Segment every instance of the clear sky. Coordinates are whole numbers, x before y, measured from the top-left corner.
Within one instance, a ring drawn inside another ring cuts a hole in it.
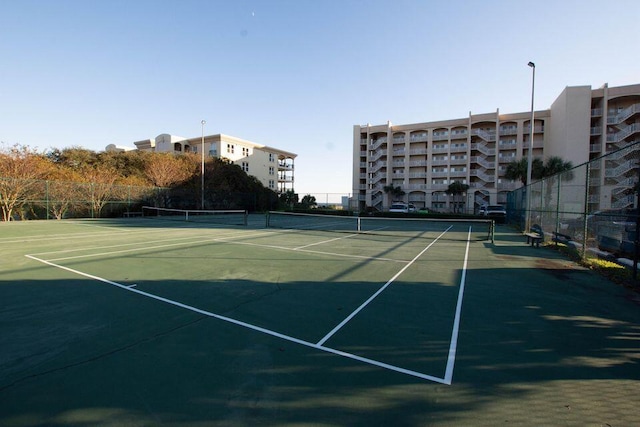
[[[530,111],[531,94],[531,61],[537,63],[535,109],[547,109],[566,86],[615,86],[640,83],[639,40],[640,0],[441,1],[431,0],[155,0],[0,0],[0,142],[11,145],[18,143],[40,149],[80,146],[100,152],[110,143],[133,146],[133,142],[166,133],[187,137],[201,135],[201,119],[206,120],[205,134],[223,133],[296,153],[295,190],[300,193],[350,193],[353,124],[402,124],[468,117],[469,113]]]

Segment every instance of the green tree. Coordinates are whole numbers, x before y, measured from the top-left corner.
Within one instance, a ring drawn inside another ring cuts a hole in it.
[[[291,209],[292,209],[294,205],[298,203],[298,195],[292,190],[288,190],[286,191],[281,193],[279,197],[280,204],[285,207]]]
[[[388,185],[387,185],[383,187],[383,191],[387,194],[390,194],[394,200],[403,196],[406,194],[402,189],[400,186]]]
[[[512,180],[520,180],[523,185],[527,185],[528,158],[523,158],[519,160],[510,162],[507,166],[505,173],[505,178]],[[532,161],[532,180],[537,180],[542,178],[544,168],[543,163],[540,159],[534,158]]]
[[[96,152],[80,147],[70,147],[62,150],[54,149],[47,153],[47,156],[52,163],[65,166],[75,171],[79,171],[89,166],[93,166],[98,163],[98,156]]]
[[[560,173],[567,172],[573,168],[572,162],[569,161],[565,161],[561,158],[557,156],[552,156],[547,159],[544,163],[542,169],[541,178],[551,177]]]
[[[306,209],[316,208],[317,204],[316,197],[308,194],[302,198],[301,203],[302,207]]]
[[[557,156],[552,156],[546,160],[542,168],[542,176],[545,180],[544,185],[546,189],[545,194],[545,203],[547,207],[550,207],[557,176],[562,173],[561,179],[568,180],[572,179],[572,172],[568,172],[573,168],[572,162],[563,160],[563,159]]]
[[[453,195],[454,212],[459,212],[461,209],[462,201],[456,203],[456,197],[461,195],[465,193],[469,189],[469,185],[462,183],[458,181],[453,181],[455,182],[450,183],[447,190],[447,194]]]

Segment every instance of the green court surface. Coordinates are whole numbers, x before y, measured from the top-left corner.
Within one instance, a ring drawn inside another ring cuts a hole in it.
[[[505,226],[497,226],[494,243],[466,228],[439,223],[387,233],[335,232],[265,228],[263,215],[250,215],[248,226],[228,226],[144,218],[101,220],[0,223],[0,426],[74,426],[97,425],[167,426],[304,425],[391,425],[395,426],[506,425],[621,426],[640,425],[640,295],[616,285],[546,249],[527,246],[522,236]]]

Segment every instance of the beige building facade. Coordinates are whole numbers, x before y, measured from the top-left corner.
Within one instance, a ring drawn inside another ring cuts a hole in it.
[[[385,191],[387,186],[400,187],[406,194],[399,199],[414,205],[439,211],[476,212],[480,206],[492,204],[506,204],[507,194],[523,184],[505,178],[507,164],[528,157],[531,134],[531,112],[502,113],[498,110],[492,113],[471,114],[466,118],[401,125],[395,125],[389,122],[381,125],[355,125],[353,131],[353,208],[385,210],[398,198]],[[558,156],[576,166],[640,140],[640,84],[610,88],[606,85],[596,90],[588,86],[566,87],[548,110],[535,111],[533,130],[533,157],[543,160],[552,156]],[[617,177],[594,174],[591,179],[604,185],[613,178],[625,179],[632,160],[621,158]],[[470,186],[465,196],[454,198],[446,194],[449,184],[456,181]],[[608,202],[612,205],[617,202],[612,195]]]
[[[161,134],[155,138],[133,142],[137,149],[145,151],[182,153],[188,152],[202,154],[204,138],[204,154],[208,157],[225,158],[238,165],[249,175],[256,177],[264,186],[278,192],[284,192],[294,189],[294,162],[297,154],[223,134],[210,135],[202,137],[186,138],[168,134]],[[113,145],[109,145],[106,150],[125,150],[125,148]]]

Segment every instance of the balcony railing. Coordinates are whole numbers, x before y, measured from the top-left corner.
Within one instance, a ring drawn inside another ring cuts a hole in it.
[[[428,140],[428,136],[425,132],[425,134],[421,134],[413,135],[410,136],[410,142],[424,142]]]
[[[625,120],[632,116],[633,114],[640,113],[640,103],[638,103],[630,106],[614,115],[607,117],[607,124],[616,124],[621,123]]]

